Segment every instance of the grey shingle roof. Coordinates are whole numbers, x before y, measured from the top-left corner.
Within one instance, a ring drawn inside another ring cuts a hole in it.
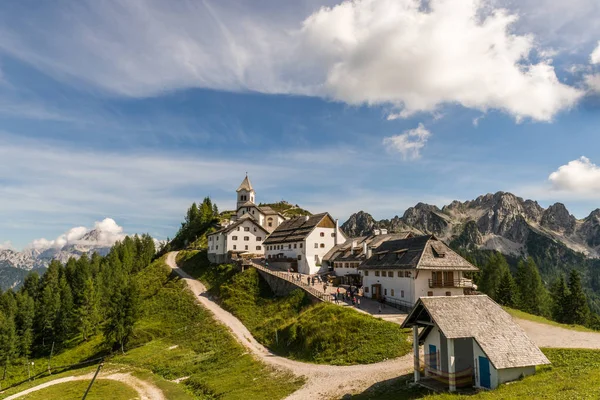
[[[221,233],[227,233],[231,231],[239,226],[246,220],[250,220],[257,227],[267,234],[268,234],[268,231],[257,222],[256,219],[249,214],[244,214],[236,221],[234,223],[209,234],[206,236],[209,236]]]
[[[323,260],[328,262],[363,261],[367,258],[363,252],[363,248],[365,243],[370,247],[376,249],[384,242],[391,240],[405,239],[411,236],[412,232],[400,232],[395,234],[373,235],[351,238],[342,243],[335,246],[323,257]],[[352,243],[356,241],[356,247],[352,250]]]
[[[264,242],[265,245],[276,244],[301,241],[305,239],[320,222],[326,217],[330,217],[328,213],[321,213],[307,217],[303,216],[292,218],[281,223]]]
[[[513,318],[496,303],[486,295],[470,295],[466,296],[421,297],[415,305],[413,309],[402,325],[404,327],[410,327],[416,324],[417,319],[424,320],[423,309],[427,312],[430,318],[444,334],[449,339],[472,337],[476,340],[496,369],[512,368],[546,364],[550,363],[548,359],[526,334],[522,328],[514,322]]]
[[[252,186],[247,175],[246,176],[236,191],[238,192],[242,190],[250,191],[253,190]]]
[[[452,250],[445,244],[432,235],[425,235],[405,239],[391,240],[384,242],[373,252],[373,256],[365,261],[358,269],[398,269],[449,270],[478,271],[478,268],[474,266],[458,254]]]

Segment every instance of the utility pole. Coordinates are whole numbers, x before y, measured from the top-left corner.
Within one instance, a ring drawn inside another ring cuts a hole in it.
[[[86,391],[83,396],[82,400],[85,400],[87,395],[91,388],[100,370],[103,366],[103,360],[98,366],[98,367]]]

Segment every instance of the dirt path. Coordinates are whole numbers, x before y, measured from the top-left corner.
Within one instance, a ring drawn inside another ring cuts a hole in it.
[[[185,281],[200,303],[211,312],[217,320],[227,326],[236,339],[263,362],[277,369],[290,371],[297,376],[303,376],[307,378],[307,383],[300,389],[288,397],[288,400],[301,399],[326,399],[334,397],[341,398],[344,394],[359,392],[378,382],[396,377],[412,371],[413,361],[412,354],[395,359],[374,364],[350,366],[333,366],[304,363],[277,356],[255,340],[250,332],[235,316],[223,309],[215,302],[209,296],[204,285],[176,266],[176,252],[172,252],[167,255],[166,263]]]
[[[158,387],[132,376],[128,373],[119,373],[107,372],[98,374],[97,379],[107,379],[121,382],[133,388],[138,394],[141,400],[166,400],[166,398]],[[4,400],[11,400],[20,398],[30,393],[55,385],[67,382],[83,380],[91,380],[94,374],[94,373],[84,375],[64,377],[44,383],[5,398]]]
[[[512,317],[522,327],[530,338],[540,347],[567,348],[577,348],[600,349],[600,333],[576,331],[546,324],[526,320]]]

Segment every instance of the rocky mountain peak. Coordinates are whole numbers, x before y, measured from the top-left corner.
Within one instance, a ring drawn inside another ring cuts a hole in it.
[[[361,211],[351,215],[347,221],[342,224],[341,229],[348,235],[353,237],[365,235],[372,231],[375,225],[376,221],[370,214],[365,212],[361,210]]]
[[[557,232],[564,232],[570,235],[574,231],[576,223],[575,217],[571,215],[562,203],[555,203],[547,208],[543,214],[540,223],[542,226]]]
[[[413,207],[408,208],[405,212],[401,220],[406,224],[423,232],[438,234],[442,234],[448,226],[448,217],[444,216],[444,213],[436,206],[423,203],[419,203]]]

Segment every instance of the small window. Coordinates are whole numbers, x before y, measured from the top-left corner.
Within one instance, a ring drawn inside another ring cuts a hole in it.
[[[301,260],[302,258],[301,254],[300,256],[299,254],[297,257],[297,260]]]
[[[451,296],[451,292],[446,292],[446,296]]]
[[[368,276],[369,275],[369,271],[367,270],[365,270],[364,273],[365,276]]]
[[[250,240],[249,236],[244,236],[244,241],[249,241]]]
[[[218,249],[218,245],[216,245],[215,249]]]
[[[398,277],[403,277],[404,275],[403,271],[398,271],[397,274]]]
[[[364,293],[369,293],[369,288],[368,287],[364,287]]]
[[[405,271],[405,277],[410,277],[411,275],[412,274],[408,271]]]
[[[291,249],[292,247],[292,245],[290,244],[288,244],[288,249]]]
[[[323,233],[322,231],[320,234],[321,237],[324,237],[325,235],[324,231]]]
[[[207,240],[212,241],[212,236],[209,236],[209,239]]]
[[[256,246],[256,250],[260,251],[261,250],[261,246]]]
[[[233,245],[233,250],[236,250],[236,245]]]
[[[315,262],[319,263],[317,262],[319,262],[319,258],[318,255],[316,255],[314,256]]]
[[[257,230],[256,226],[255,228],[254,226],[254,232],[258,231]]]
[[[335,237],[336,236],[335,232],[333,233],[331,233],[331,237]]]
[[[388,271],[388,277],[393,277],[394,275],[393,271]]]
[[[345,263],[344,266],[345,268],[349,268],[349,263]]]
[[[316,248],[318,248],[318,243],[315,243],[314,246]]]
[[[393,298],[394,294],[395,296],[394,289],[391,289],[391,295]]]
[[[300,243],[299,246],[299,248],[303,248],[303,243]]]
[[[272,227],[272,223],[270,221],[268,224],[268,227]]]
[[[321,243],[320,246],[321,248],[325,248],[325,244],[323,243]]]
[[[384,288],[384,296],[387,296],[387,290],[388,289]]]
[[[404,290],[401,290],[401,297],[404,298]]]
[[[240,227],[237,227],[237,231],[240,231]]]
[[[255,213],[255,211],[253,209],[252,212],[253,216]]]
[[[256,241],[262,241],[262,237],[256,237]]]
[[[250,228],[248,227],[244,227],[244,231],[249,232],[250,230]]]
[[[297,248],[297,244],[295,242],[293,246],[294,248],[295,250]]]
[[[375,275],[376,277],[380,276],[380,271],[375,271]]]
[[[433,292],[432,291],[428,291],[427,294],[427,296],[433,296]]]
[[[232,236],[232,240],[237,240],[237,236]]]
[[[248,250],[248,245],[245,245],[245,250]]]

